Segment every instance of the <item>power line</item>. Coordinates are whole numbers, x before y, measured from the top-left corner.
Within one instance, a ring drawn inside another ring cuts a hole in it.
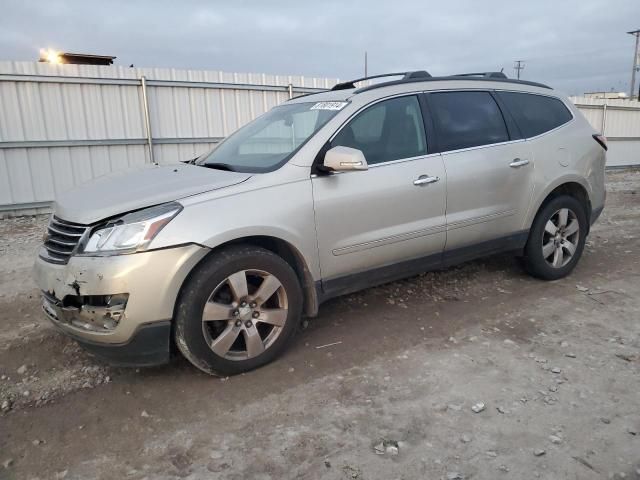
[[[525,67],[524,61],[520,60],[516,60],[515,62],[514,60],[514,69],[516,72],[517,79],[520,79],[520,73]]]

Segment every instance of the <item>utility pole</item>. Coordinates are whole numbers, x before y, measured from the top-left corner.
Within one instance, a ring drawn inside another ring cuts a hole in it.
[[[364,54],[364,76],[366,79],[368,72],[368,66],[367,51],[365,51]]]
[[[639,58],[640,54],[639,50],[640,30],[636,30],[634,31],[626,32],[636,37],[635,43],[634,58],[632,73],[630,89],[630,99],[632,99],[634,95],[635,91],[635,85],[636,71],[640,70],[639,62]],[[638,92],[639,96],[640,101],[640,91]]]
[[[514,70],[516,70],[517,79],[519,80],[520,78],[520,73],[525,67],[524,61],[520,60],[516,60],[514,63]]]

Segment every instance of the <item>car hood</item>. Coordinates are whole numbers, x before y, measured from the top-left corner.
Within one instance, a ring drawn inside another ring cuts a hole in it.
[[[82,224],[90,224],[100,220],[130,211],[179,199],[193,195],[237,184],[250,178],[250,174],[218,170],[187,164],[165,166],[148,165],[141,168],[120,172],[102,177],[59,195],[56,199],[54,213],[61,219]]]

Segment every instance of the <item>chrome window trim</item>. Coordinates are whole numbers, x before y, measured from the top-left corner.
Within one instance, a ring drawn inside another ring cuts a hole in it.
[[[440,156],[440,153],[433,153],[429,154],[393,160],[390,161],[377,163],[368,165],[369,169],[385,166],[408,162],[413,161]]]
[[[560,125],[551,130],[542,133],[532,137],[526,137],[526,141],[536,140],[541,137],[545,136],[554,132],[571,124],[575,121],[575,117],[572,118],[572,119],[567,122]]]
[[[382,162],[368,165],[368,170],[376,168],[414,161],[441,156],[441,153],[433,153],[429,154],[399,159],[386,162]],[[346,174],[351,172],[341,171],[333,172],[332,171],[331,176]],[[310,174],[312,178],[324,177],[325,175]],[[366,173],[366,170],[362,171]]]
[[[446,155],[465,152],[475,150],[513,144],[525,142],[528,140],[524,139],[517,139],[515,140],[510,140],[505,142],[501,142],[488,144],[465,148],[452,150],[448,150],[440,152],[441,155]]]

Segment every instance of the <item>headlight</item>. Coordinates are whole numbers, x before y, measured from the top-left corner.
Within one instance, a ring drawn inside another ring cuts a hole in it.
[[[93,232],[83,249],[83,253],[87,254],[92,253],[112,254],[129,253],[144,250],[160,231],[183,207],[177,203],[167,203],[128,214],[109,222],[103,227]]]

